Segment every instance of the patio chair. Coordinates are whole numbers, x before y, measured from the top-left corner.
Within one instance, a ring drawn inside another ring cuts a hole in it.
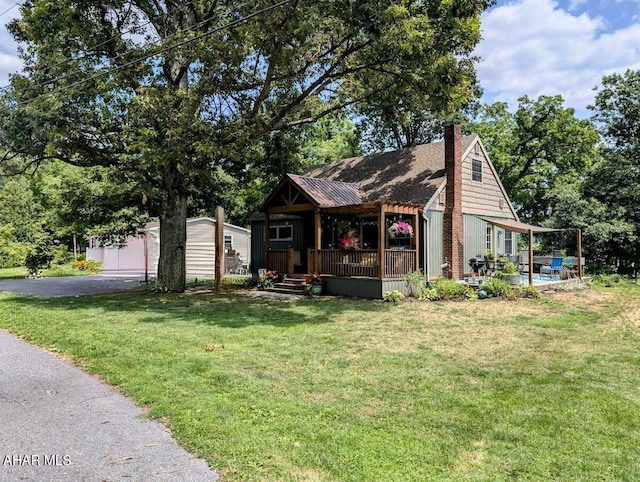
[[[547,275],[552,276],[557,273],[559,275],[562,268],[562,257],[553,257],[550,266],[542,266],[540,270],[540,276]]]

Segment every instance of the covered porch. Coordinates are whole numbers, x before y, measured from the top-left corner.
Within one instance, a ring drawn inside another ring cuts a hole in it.
[[[374,202],[336,208],[319,208],[311,212],[299,212],[303,225],[297,234],[305,238],[303,244],[305,250],[294,248],[295,243],[286,248],[274,248],[271,237],[276,231],[270,217],[270,213],[265,213],[265,265],[267,269],[293,276],[306,273],[319,273],[326,276],[349,277],[364,277],[382,279],[403,278],[406,274],[415,270],[420,266],[419,253],[420,237],[419,230],[415,228],[419,221],[420,207],[413,205],[382,202]],[[393,226],[411,226],[411,234],[393,234]],[[305,235],[313,231],[312,239],[306,239]],[[311,231],[306,225],[312,222],[314,227]],[[297,235],[292,227],[292,237]]]

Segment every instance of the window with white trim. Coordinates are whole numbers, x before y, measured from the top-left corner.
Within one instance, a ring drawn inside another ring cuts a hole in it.
[[[487,225],[486,230],[486,251],[488,252],[492,252],[492,229],[491,225]]]
[[[509,256],[513,256],[514,252],[513,247],[513,232],[509,231],[505,231],[505,243],[504,247],[505,253]]]
[[[482,182],[482,161],[481,161],[477,159],[472,159],[472,180],[478,182]]]
[[[224,247],[225,251],[229,251],[233,249],[233,236],[231,235],[224,235]]]

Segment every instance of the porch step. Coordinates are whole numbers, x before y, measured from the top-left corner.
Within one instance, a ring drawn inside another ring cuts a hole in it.
[[[273,287],[266,289],[269,291],[292,294],[303,295],[305,290],[306,284],[304,279],[288,278],[283,282],[274,283]]]

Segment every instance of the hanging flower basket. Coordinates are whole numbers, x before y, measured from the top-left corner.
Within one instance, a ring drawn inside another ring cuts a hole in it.
[[[360,238],[355,235],[355,231],[351,230],[346,233],[346,234],[340,241],[341,248],[344,250],[353,250],[360,249],[361,245],[360,244]]]
[[[390,238],[403,237],[413,238],[414,234],[413,227],[408,223],[404,221],[397,221],[390,226],[387,231]]]

